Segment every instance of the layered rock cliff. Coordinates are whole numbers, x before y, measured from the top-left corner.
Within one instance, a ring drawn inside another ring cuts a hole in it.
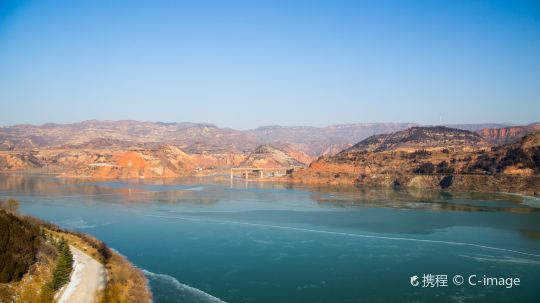
[[[511,143],[519,141],[522,137],[535,132],[540,131],[540,123],[536,123],[523,126],[517,126],[498,128],[483,128],[477,132],[486,140],[494,144],[499,145]]]

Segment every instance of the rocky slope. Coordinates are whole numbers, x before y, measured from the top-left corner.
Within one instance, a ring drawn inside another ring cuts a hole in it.
[[[434,188],[452,188],[462,190],[506,191],[540,195],[540,133],[530,134],[517,143],[491,148],[483,139],[473,132],[440,127],[415,127],[407,130],[386,135],[371,137],[332,157],[323,157],[312,163],[308,169],[293,173],[291,180],[295,182],[336,184],[343,183],[356,184],[360,186],[384,186]]]
[[[352,147],[342,152],[344,154],[366,151],[412,150],[425,149],[437,149],[441,147],[450,148],[471,149],[486,148],[490,145],[482,139],[479,134],[464,130],[450,128],[442,126],[437,126],[433,127],[412,127],[408,129],[389,134],[378,135],[372,136],[358,143]]]
[[[242,167],[271,168],[282,167],[304,166],[305,164],[297,160],[288,154],[284,151],[268,145],[261,145],[252,152],[247,157],[240,165]]]
[[[486,140],[494,144],[499,145],[511,143],[519,141],[523,136],[539,131],[540,131],[540,123],[534,123],[529,125],[521,126],[517,126],[497,128],[483,128],[477,132]]]
[[[540,174],[540,131],[525,136],[517,142],[500,146],[496,146],[489,151],[484,153],[479,153],[475,159],[468,165],[464,171],[466,173],[482,173],[492,175],[500,174],[511,175],[532,176]]]

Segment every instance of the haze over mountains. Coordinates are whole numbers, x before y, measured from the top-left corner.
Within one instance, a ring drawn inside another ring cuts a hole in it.
[[[154,148],[169,144],[174,145],[189,153],[200,153],[249,152],[261,145],[270,145],[285,150],[296,150],[313,157],[335,154],[370,136],[394,132],[419,125],[414,123],[361,123],[338,125],[323,127],[301,126],[265,126],[246,131],[218,127],[212,124],[183,122],[182,123],[144,122],[130,120],[110,121],[87,120],[79,123],[65,124],[19,125],[0,127],[0,150],[13,150],[37,148],[116,148],[120,149],[133,148]],[[475,131],[482,129],[507,127],[507,124],[465,124],[463,125],[449,125],[453,127]],[[486,135],[494,133],[486,131]]]

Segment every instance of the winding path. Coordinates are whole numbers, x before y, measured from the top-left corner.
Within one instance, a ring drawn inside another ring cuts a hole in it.
[[[103,265],[82,251],[70,245],[70,249],[73,255],[74,262],[73,265],[73,271],[70,277],[70,281],[63,289],[58,299],[58,303],[91,303],[95,301],[96,294],[105,287],[106,279],[106,270]]]

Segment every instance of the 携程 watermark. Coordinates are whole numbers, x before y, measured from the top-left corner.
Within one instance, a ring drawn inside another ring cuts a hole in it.
[[[430,288],[443,287],[447,287],[451,285],[459,286],[464,285],[475,287],[481,286],[485,287],[490,286],[509,288],[521,285],[521,280],[517,277],[491,277],[487,275],[481,275],[473,274],[465,276],[457,274],[451,277],[451,284],[449,281],[449,276],[446,274],[422,274],[422,276],[414,275],[410,276],[410,284],[414,287]]]

